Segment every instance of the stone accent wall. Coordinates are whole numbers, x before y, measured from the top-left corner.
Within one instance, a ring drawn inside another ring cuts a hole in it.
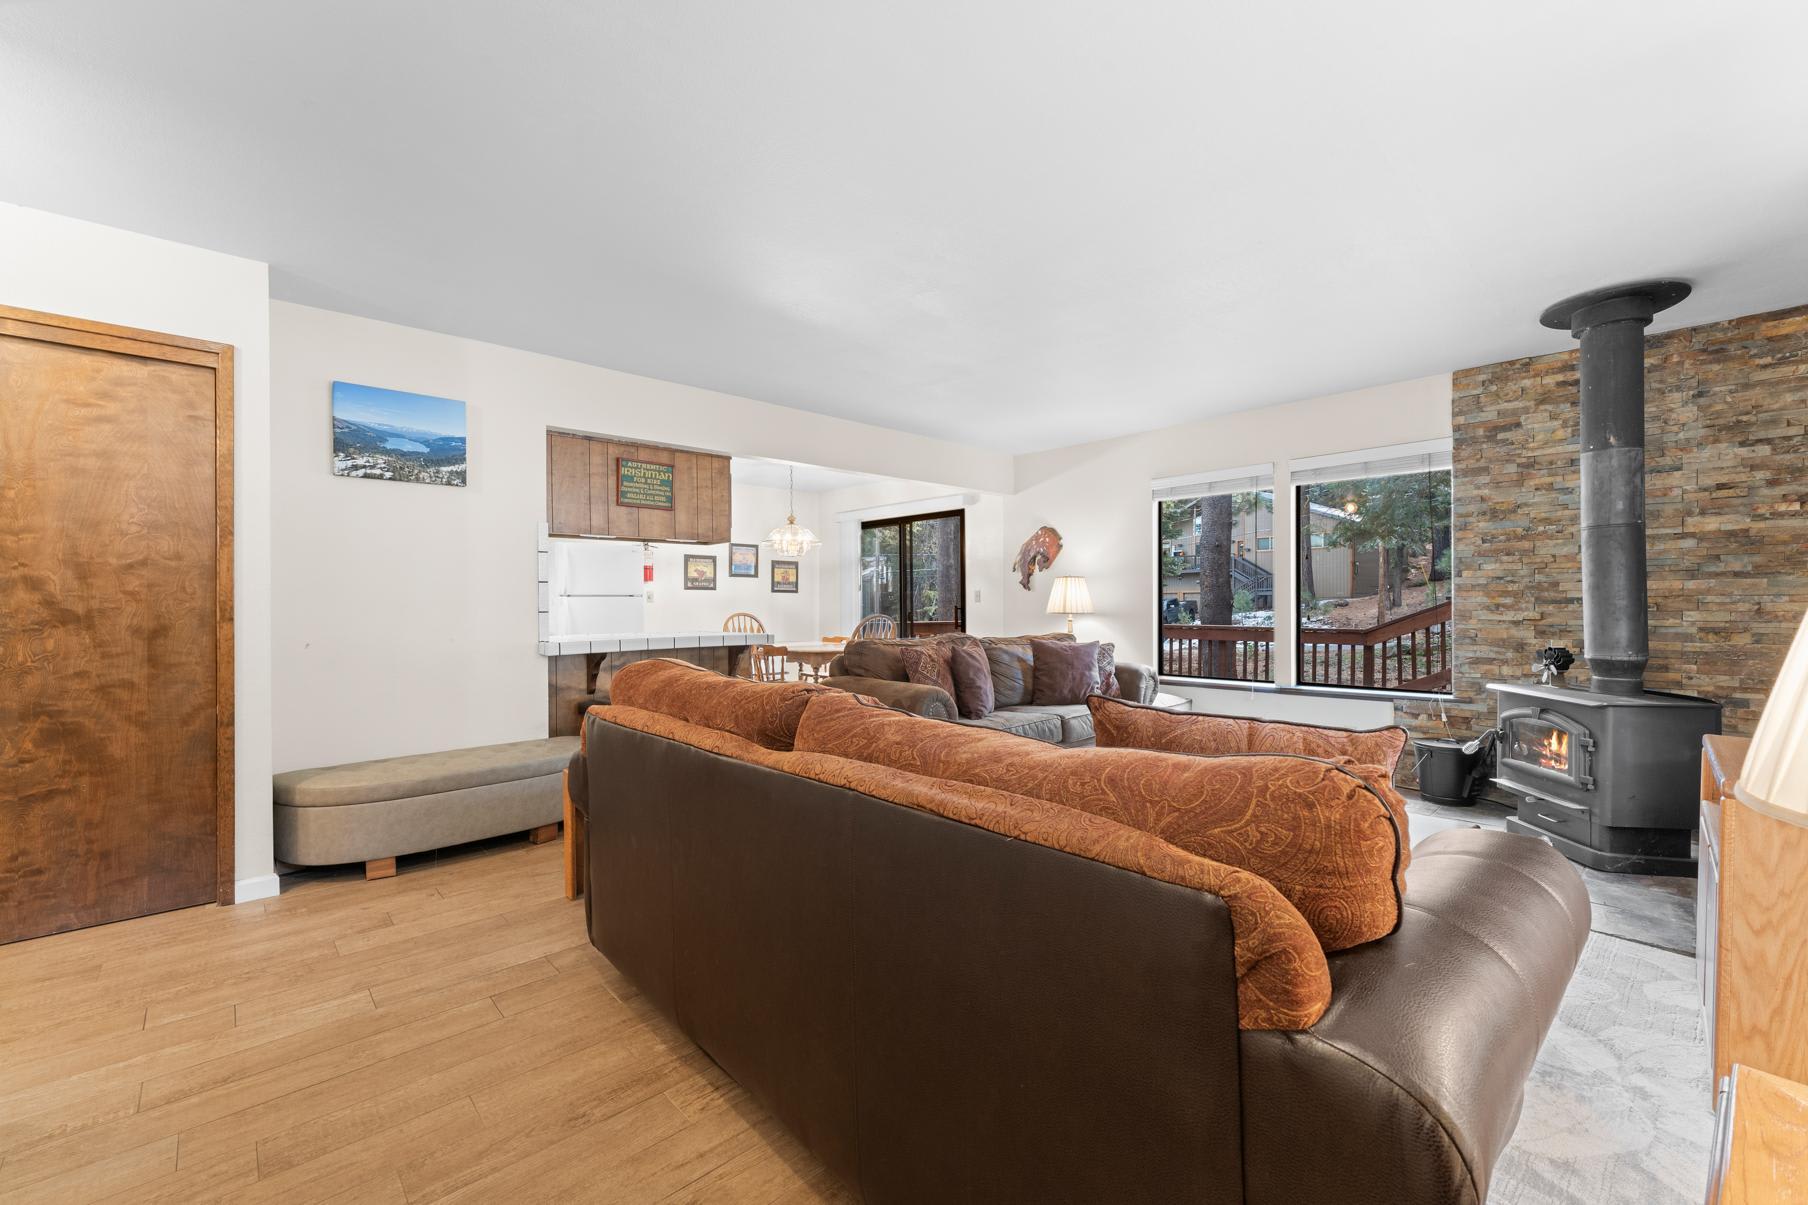
[[[1723,703],[1725,730],[1749,736],[1808,601],[1808,306],[1654,335],[1647,349],[1647,506],[1651,658],[1646,681],[1651,688],[1707,696]],[[1458,371],[1453,379],[1455,703],[1448,705],[1451,726],[1459,736],[1473,735],[1494,722],[1487,681],[1532,681],[1531,654],[1544,645],[1563,645],[1582,656],[1577,352],[1573,351]],[[1396,715],[1416,735],[1442,735],[1436,706],[1401,702]],[[1579,659],[1568,680],[1585,685],[1588,671]]]

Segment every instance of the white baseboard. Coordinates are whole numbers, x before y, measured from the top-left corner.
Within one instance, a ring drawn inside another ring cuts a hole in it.
[[[237,880],[235,884],[235,903],[246,903],[276,896],[280,893],[279,879],[276,874],[272,873],[247,879]]]

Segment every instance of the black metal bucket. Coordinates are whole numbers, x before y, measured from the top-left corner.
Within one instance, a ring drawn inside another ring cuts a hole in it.
[[[1474,796],[1484,780],[1493,751],[1492,733],[1487,733],[1478,741],[1465,743],[1450,739],[1427,738],[1414,740],[1416,756],[1415,768],[1419,784],[1419,794],[1428,802],[1465,807],[1474,803]]]

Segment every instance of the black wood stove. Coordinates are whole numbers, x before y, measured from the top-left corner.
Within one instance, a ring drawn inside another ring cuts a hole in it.
[[[1594,291],[1558,302],[1540,317],[1545,326],[1570,330],[1580,341],[1581,519],[1584,655],[1591,675],[1586,689],[1553,682],[1534,684],[1491,683],[1498,700],[1497,783],[1520,801],[1508,828],[1547,837],[1570,859],[1596,869],[1635,873],[1694,874],[1690,842],[1697,816],[1699,738],[1720,731],[1720,706],[1707,699],[1644,689],[1648,649],[1644,496],[1644,329],[1656,313],[1686,298],[1691,288],[1681,281],[1655,281]]]
[[[1697,821],[1701,736],[1720,731],[1720,705],[1705,699],[1653,691],[1626,697],[1572,686],[1491,684],[1499,705],[1496,784],[1516,796],[1518,813],[1507,821],[1509,829],[1546,836],[1571,860],[1600,870],[1653,874],[1694,874],[1690,840]]]

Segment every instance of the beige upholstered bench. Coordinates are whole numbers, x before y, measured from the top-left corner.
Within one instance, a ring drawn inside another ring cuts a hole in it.
[[[367,879],[393,876],[396,856],[527,830],[536,844],[556,838],[563,805],[562,772],[579,743],[575,735],[454,750],[280,773],[274,777],[274,853],[280,861],[303,866],[365,862]]]

